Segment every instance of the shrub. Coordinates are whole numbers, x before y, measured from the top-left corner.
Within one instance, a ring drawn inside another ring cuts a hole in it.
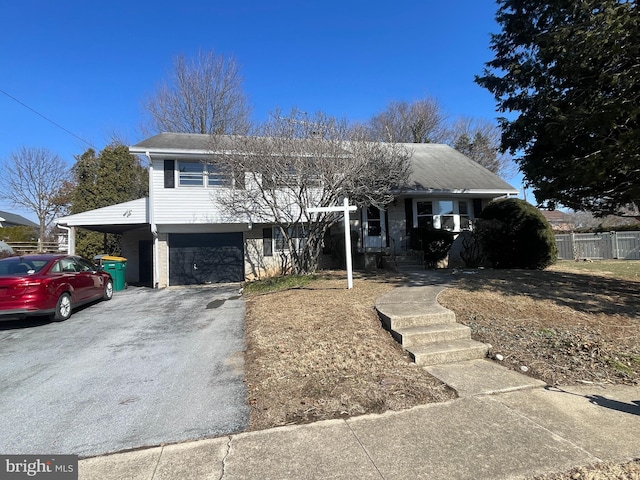
[[[523,200],[511,198],[491,202],[481,213],[480,218],[476,225],[478,236],[487,259],[495,268],[543,269],[554,263],[557,259],[557,249],[553,232],[551,226],[537,208]]]
[[[467,231],[461,232],[458,238],[461,243],[460,257],[467,268],[477,268],[485,265],[485,255],[482,248],[479,235],[475,229],[472,231]]]
[[[420,228],[418,229],[413,229],[410,236],[412,249],[423,251],[425,264],[427,268],[436,268],[439,262],[446,258],[454,240],[454,234],[446,230],[441,230],[430,228]]]
[[[26,242],[34,242],[38,240],[38,236],[35,229],[31,227],[23,226],[13,226],[11,227],[0,227],[0,240],[3,240],[7,242],[25,243]]]

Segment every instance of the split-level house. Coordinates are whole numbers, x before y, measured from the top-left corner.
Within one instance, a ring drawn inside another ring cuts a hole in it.
[[[57,219],[57,224],[69,231],[69,249],[73,253],[75,247],[74,236],[76,228],[122,234],[122,255],[127,258],[127,282],[159,287],[179,285],[242,281],[263,275],[277,263],[277,258],[286,247],[277,227],[268,222],[256,223],[245,215],[234,217],[217,202],[227,189],[236,187],[228,179],[237,180],[237,171],[233,176],[212,167],[210,159],[213,153],[210,135],[161,133],[130,147],[130,153],[145,156],[149,164],[149,197],[64,217]],[[426,225],[455,232],[467,231],[484,206],[493,199],[518,194],[517,190],[496,175],[447,145],[435,144],[406,144],[406,148],[410,153],[411,170],[408,186],[395,192],[394,200],[383,209],[372,207],[359,209],[350,214],[351,231],[356,232],[357,249],[361,254],[398,255],[409,249],[409,235],[413,228]],[[252,187],[243,181],[242,189]]]

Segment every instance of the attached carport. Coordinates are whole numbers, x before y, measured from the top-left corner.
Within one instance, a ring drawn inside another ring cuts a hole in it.
[[[212,225],[203,225],[198,232],[191,225],[187,231],[184,226],[164,225],[154,235],[152,226],[148,219],[148,199],[145,198],[55,219],[58,226],[68,231],[68,252],[75,255],[75,241],[76,229],[80,228],[96,232],[117,234],[121,235],[122,255],[127,258],[126,279],[128,283],[153,287],[161,286],[194,285],[234,282],[244,281],[244,233],[237,230],[237,224],[224,227],[216,226],[217,231],[211,231]]]
[[[76,253],[76,245],[75,240],[77,228],[103,233],[117,234],[122,235],[122,246],[123,254],[127,259],[127,283],[152,286],[154,277],[153,266],[153,237],[148,219],[148,198],[143,198],[135,200],[59,218],[54,220],[57,225],[68,232],[68,251],[71,255]]]

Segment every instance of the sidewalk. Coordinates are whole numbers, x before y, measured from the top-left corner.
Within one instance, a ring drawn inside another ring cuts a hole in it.
[[[304,479],[308,478],[363,479],[398,479],[417,478],[440,479],[496,479],[527,478],[538,474],[562,471],[574,466],[606,461],[619,462],[640,457],[640,387],[569,387],[563,390],[538,388],[498,394],[463,397],[447,403],[422,406],[406,411],[327,421],[301,426],[293,426],[81,460],[79,468],[80,480],[136,479]]]
[[[572,467],[604,461],[621,462],[640,457],[640,386],[575,386],[562,389],[546,387],[544,383],[505,368],[487,359],[427,367],[429,372],[457,390],[460,398],[446,403],[424,405],[410,410],[266,430],[80,460],[78,477],[82,480],[112,480],[263,479],[400,479],[415,478],[438,479],[498,479],[529,478],[539,474],[564,471]],[[410,284],[420,289],[419,295],[434,298],[447,282],[446,276],[424,274],[413,276]],[[415,298],[415,288],[400,287],[397,292]]]

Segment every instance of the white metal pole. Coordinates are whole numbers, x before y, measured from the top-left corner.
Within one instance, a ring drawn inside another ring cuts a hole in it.
[[[352,259],[350,226],[349,203],[348,198],[344,197],[344,221],[345,235],[346,263],[348,279],[348,289],[353,289]]]
[[[310,213],[327,212],[343,212],[344,218],[345,240],[345,255],[347,267],[348,281],[348,289],[352,289],[353,285],[352,263],[351,246],[350,222],[349,212],[358,210],[356,206],[349,206],[348,198],[344,198],[344,202],[342,207],[338,206],[332,207],[308,207],[306,211]]]

